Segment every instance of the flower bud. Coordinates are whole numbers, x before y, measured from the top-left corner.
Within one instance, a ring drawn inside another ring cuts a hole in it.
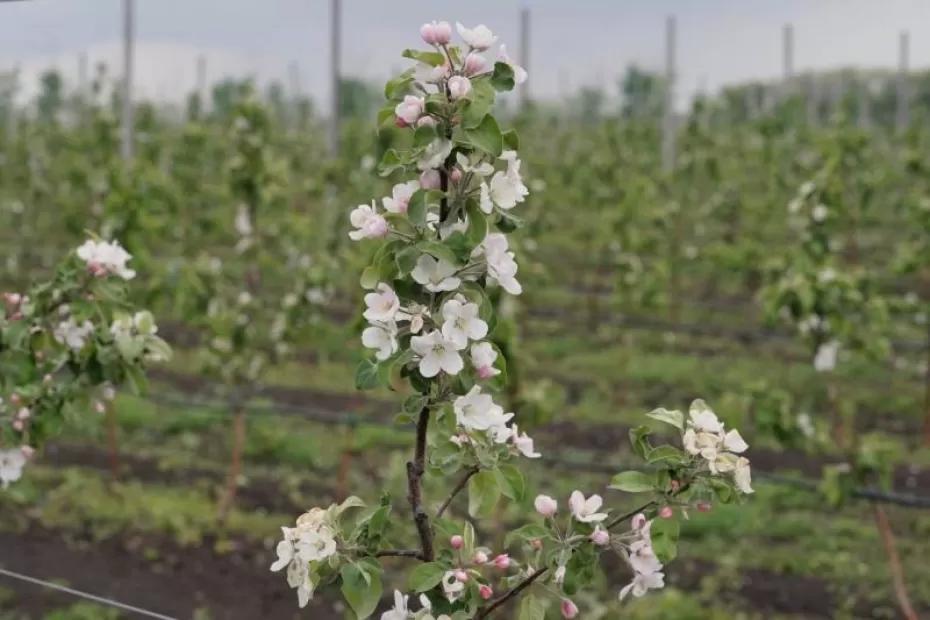
[[[30,409],[26,407],[22,407],[17,413],[16,418],[20,420],[26,420],[31,417],[31,413]]]
[[[441,45],[446,45],[451,41],[452,31],[451,25],[445,21],[440,21],[438,22],[434,22],[434,31],[436,39],[436,44]]]
[[[457,550],[462,548],[464,544],[463,536],[458,535],[453,535],[450,539],[450,544],[452,548]]]
[[[569,599],[562,599],[561,606],[561,611],[563,618],[570,619],[575,618],[578,614],[579,610],[575,603]]]
[[[459,569],[454,572],[455,579],[463,584],[469,580],[469,574],[464,570]]]
[[[538,550],[542,549],[543,545],[542,540],[538,538],[536,538],[531,540],[531,546],[532,546],[534,550]]]
[[[21,452],[26,459],[30,459],[34,455],[35,451],[31,446],[27,445],[23,445],[19,448]]]
[[[469,94],[472,88],[470,80],[466,77],[457,75],[450,78],[447,84],[449,95],[452,100],[456,100],[466,96]]]
[[[699,512],[705,513],[710,512],[712,508],[711,502],[701,501],[697,503],[696,507]]]
[[[461,169],[457,168],[453,168],[450,172],[449,177],[452,182],[457,183],[461,181],[463,175]]]
[[[106,407],[105,409],[105,405],[99,400],[94,402],[94,409],[96,413],[101,414],[105,413]]]
[[[10,397],[10,401],[13,405],[17,405],[21,403],[21,398],[19,394],[14,392],[15,393],[12,393]]]
[[[51,374],[45,374],[43,378],[43,382],[47,384],[52,382],[53,378]]]
[[[402,129],[407,127],[409,126],[407,122],[402,118],[398,116],[396,116],[394,122],[395,126]]]
[[[597,527],[594,532],[590,535],[590,539],[592,543],[598,546],[606,546],[610,541],[610,536],[607,530]]]
[[[474,53],[469,53],[466,57],[464,63],[464,71],[467,76],[472,76],[482,72],[486,65],[486,61],[481,55]]]
[[[427,115],[423,115],[417,120],[416,125],[418,127],[428,126],[429,127],[435,127],[437,123],[434,117]]]
[[[483,600],[489,600],[493,595],[493,590],[490,586],[486,584],[482,584],[479,588],[479,594]]]
[[[510,558],[508,554],[499,554],[494,558],[493,563],[496,568],[504,570],[509,568],[511,562]]]
[[[492,378],[496,374],[494,366],[483,366],[476,369],[477,374],[480,379],[485,380]]]
[[[473,563],[480,565],[487,563],[489,558],[485,552],[478,550],[480,551],[476,551],[473,557]]]
[[[557,501],[552,497],[545,495],[538,495],[534,502],[534,507],[538,513],[545,517],[551,517],[557,512]]]
[[[17,431],[21,432],[24,428],[24,424],[22,420],[17,419],[12,422],[12,428]]]
[[[674,515],[673,509],[669,506],[663,506],[659,512],[659,516],[664,519],[671,519]]]
[[[670,490],[673,492],[678,492],[680,488],[680,482],[674,479],[670,481]]]
[[[429,169],[420,174],[419,181],[421,188],[428,190],[441,188],[441,180],[439,172],[434,169]]]
[[[437,41],[436,36],[436,31],[435,22],[431,23],[426,23],[421,26],[420,31],[421,38],[429,45],[435,45]]]

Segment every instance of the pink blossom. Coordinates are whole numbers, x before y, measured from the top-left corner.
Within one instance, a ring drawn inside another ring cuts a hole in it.
[[[561,611],[563,618],[570,619],[574,618],[578,615],[579,611],[577,607],[574,602],[567,598],[562,600],[561,605]]]
[[[489,600],[493,595],[493,589],[489,585],[483,584],[479,588],[479,594],[483,600]]]
[[[441,180],[439,172],[434,169],[427,169],[419,176],[419,181],[421,188],[429,190],[432,189],[441,189]]]

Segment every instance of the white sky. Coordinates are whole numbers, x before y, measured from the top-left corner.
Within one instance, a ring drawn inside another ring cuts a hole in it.
[[[795,71],[843,66],[896,67],[899,31],[906,29],[911,32],[911,67],[918,68],[930,65],[930,0],[500,0],[343,0],[343,66],[345,74],[382,81],[405,64],[398,51],[420,44],[417,27],[431,18],[489,25],[514,57],[518,51],[518,15],[521,4],[530,6],[532,17],[530,76],[532,95],[553,98],[584,85],[604,84],[609,93],[616,93],[616,80],[630,62],[657,69],[663,66],[663,32],[665,15],[675,14],[678,22],[679,107],[701,88],[712,91],[724,84],[754,78],[772,78],[781,75],[781,28],[786,22],[795,25]],[[329,0],[137,0],[137,91],[139,95],[180,101],[195,84],[196,56],[205,54],[209,81],[226,76],[254,75],[260,83],[276,78],[286,82],[289,62],[298,62],[301,87],[323,106],[328,93]],[[121,0],[28,0],[0,3],[0,71],[19,66],[27,94],[34,92],[36,75],[55,66],[70,80],[76,80],[79,53],[87,53],[91,65],[104,60],[115,75],[120,72]]]

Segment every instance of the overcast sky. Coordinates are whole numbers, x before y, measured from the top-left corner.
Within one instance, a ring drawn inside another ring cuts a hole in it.
[[[663,31],[666,14],[678,16],[679,107],[700,89],[713,92],[724,84],[755,78],[774,78],[782,73],[781,30],[785,22],[794,24],[796,71],[843,66],[896,67],[899,31],[910,30],[912,68],[930,65],[930,0],[492,0],[343,0],[344,22],[343,69],[346,74],[381,81],[406,64],[396,53],[419,43],[418,28],[423,21],[434,19],[460,20],[468,25],[484,22],[498,34],[513,56],[518,50],[518,15],[523,3],[531,9],[530,85],[534,96],[554,98],[584,85],[603,84],[613,94],[618,76],[629,63],[657,69],[663,66]],[[137,83],[140,96],[180,100],[195,84],[197,55],[205,55],[209,81],[228,76],[253,76],[260,82],[287,78],[289,62],[298,62],[301,89],[321,102],[328,94],[329,0],[137,0]],[[29,0],[0,3],[0,71],[19,66],[27,94],[33,91],[36,76],[45,68],[56,67],[69,79],[76,80],[79,53],[86,52],[92,64],[103,61],[120,72],[121,0]]]

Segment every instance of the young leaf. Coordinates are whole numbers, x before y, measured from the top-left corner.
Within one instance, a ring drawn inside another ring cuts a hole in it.
[[[525,495],[526,485],[524,477],[520,469],[513,465],[509,464],[503,464],[495,471],[501,491],[505,496],[514,501],[522,501]]]
[[[658,408],[645,415],[651,418],[672,425],[680,430],[684,430],[684,415],[682,412],[675,410],[669,410],[662,408]]]
[[[408,589],[418,593],[427,591],[438,585],[447,569],[444,565],[437,562],[418,564],[410,573],[408,579]]]
[[[477,126],[471,129],[467,128],[464,130],[464,134],[469,143],[473,146],[496,157],[501,155],[503,148],[503,139],[501,131],[497,122],[492,115],[487,114]]]
[[[346,600],[359,619],[369,617],[375,610],[380,600],[382,589],[380,574],[371,565],[357,564],[347,564],[343,566],[340,572],[342,580],[341,590]]]
[[[373,389],[379,385],[379,364],[367,359],[360,362],[356,369],[355,378],[356,389],[363,390]]]
[[[661,518],[657,518],[652,521],[650,532],[651,542],[656,556],[663,564],[667,563],[675,558],[677,554],[677,546],[680,530],[680,525],[676,518],[665,519]]]
[[[515,84],[513,68],[508,63],[500,62],[495,62],[494,69],[490,82],[497,91],[509,91],[513,89]]]
[[[501,493],[501,490],[494,472],[485,470],[480,472],[471,478],[468,483],[469,501],[469,514],[473,517],[487,516],[491,512],[498,501]]]
[[[626,471],[618,474],[613,477],[609,486],[610,488],[632,493],[650,492],[655,490],[655,485],[653,477],[643,472],[635,471]]]

